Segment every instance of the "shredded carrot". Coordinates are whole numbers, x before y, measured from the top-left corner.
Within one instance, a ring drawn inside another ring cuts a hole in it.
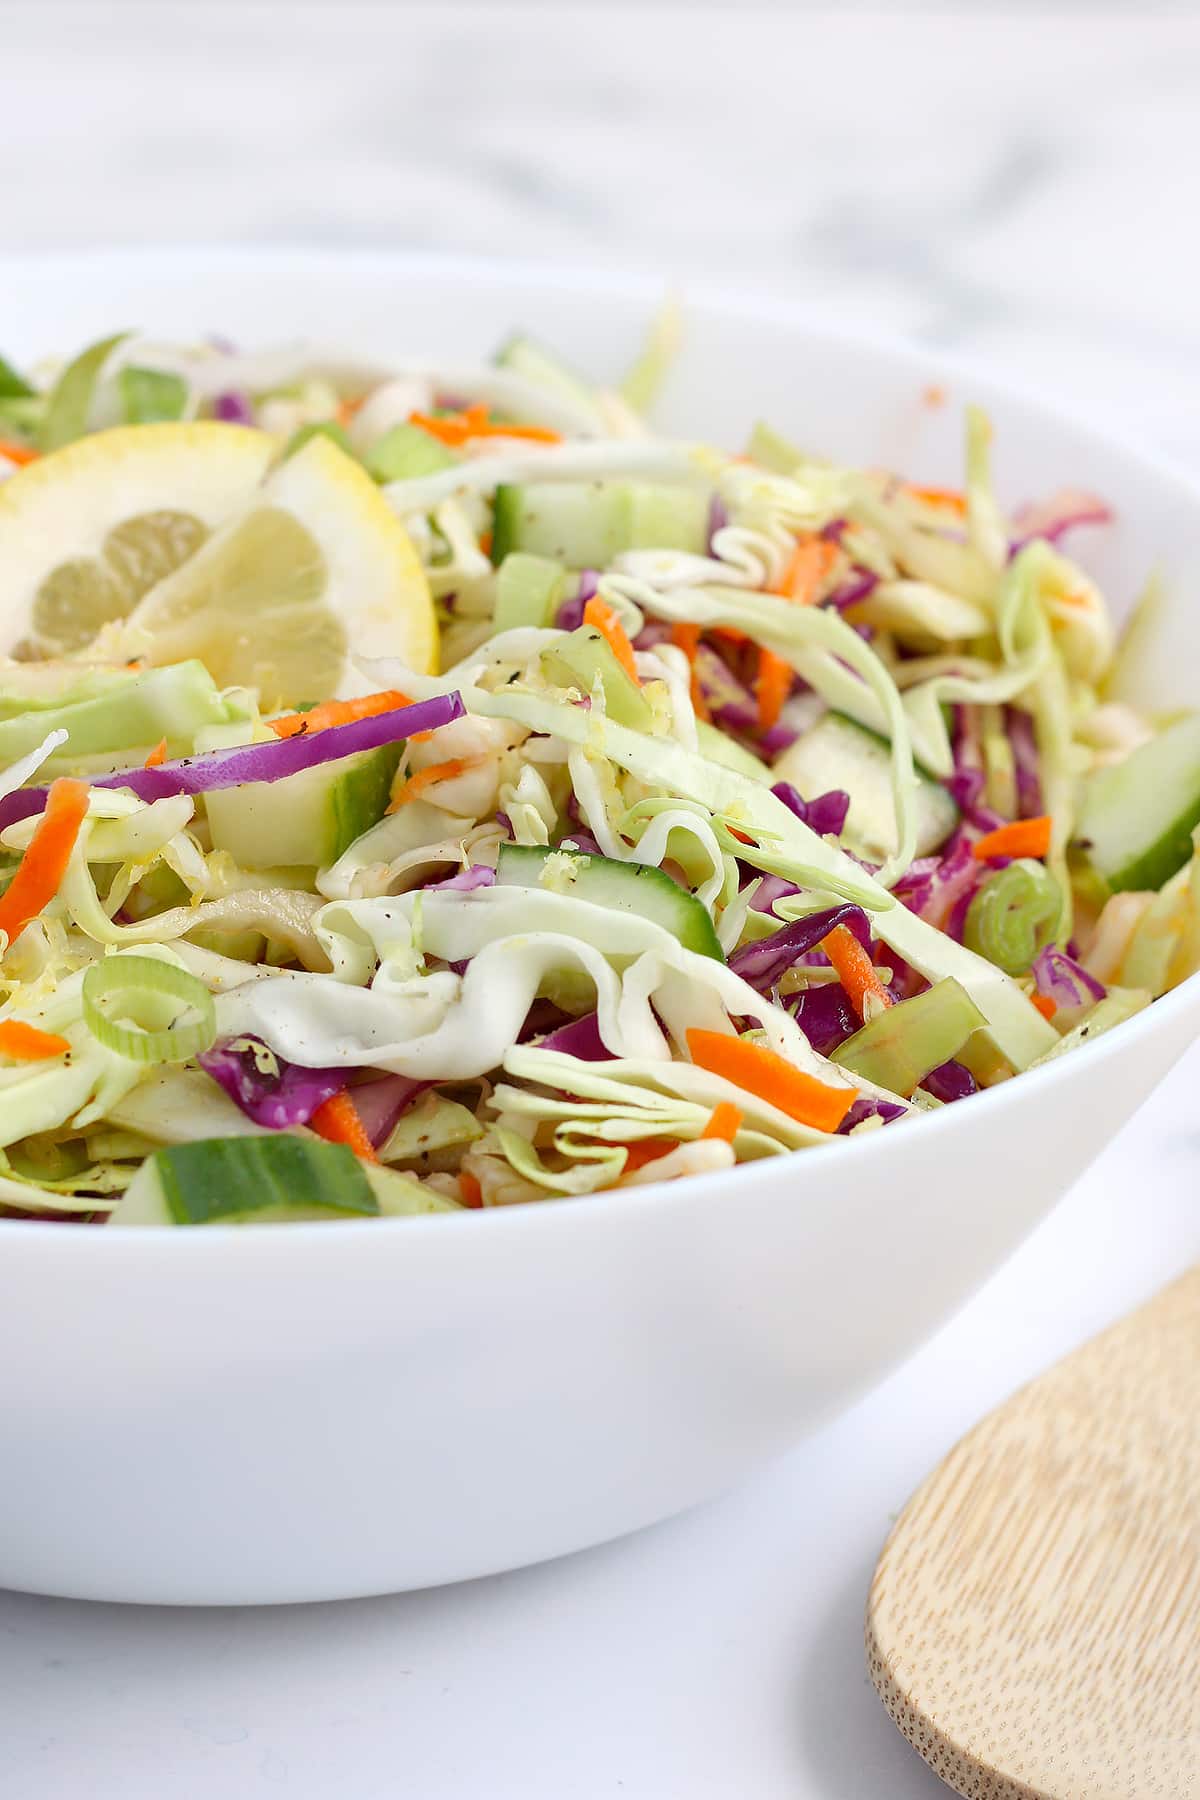
[[[59,890],[88,807],[88,788],[82,781],[60,778],[51,785],[42,817],[7,890],[0,898],[0,929],[11,947],[30,921],[39,914]]]
[[[723,1140],[732,1145],[742,1125],[744,1118],[743,1112],[730,1102],[722,1101],[714,1109],[700,1135],[703,1140]]]
[[[493,549],[493,533],[490,531],[485,531],[480,534],[479,540],[479,547],[481,552],[486,556],[490,557]]]
[[[790,694],[795,674],[790,663],[765,647],[760,647],[754,686],[758,709],[758,722],[761,730],[769,730],[778,720],[784,704]]]
[[[965,516],[967,509],[966,497],[960,491],[933,487],[908,485],[906,489],[909,495],[931,506],[951,511],[960,516]]]
[[[156,768],[166,761],[168,752],[168,745],[165,737],[160,739],[145,759],[144,768]]]
[[[857,1097],[855,1089],[828,1086],[764,1046],[723,1033],[694,1029],[687,1031],[687,1045],[693,1062],[767,1102],[801,1123],[826,1132],[835,1132]]]
[[[584,604],[583,622],[600,631],[618,661],[634,683],[640,685],[633,647],[614,609],[596,595]]]
[[[840,981],[860,1018],[866,1020],[868,1014],[890,1005],[891,997],[876,973],[869,953],[846,926],[840,924],[822,940],[820,946],[837,973]]]
[[[1054,1017],[1058,1009],[1056,1001],[1050,996],[1034,993],[1029,996],[1032,1004],[1045,1019],[1049,1020]]]
[[[11,440],[0,440],[0,456],[19,466],[24,466],[33,462],[39,458],[39,451]]]
[[[386,690],[352,700],[324,702],[301,714],[291,714],[267,721],[268,728],[281,738],[289,738],[298,735],[307,735],[333,727],[365,719],[413,704],[407,695],[395,690]]]
[[[331,1142],[345,1144],[361,1159],[369,1163],[378,1163],[378,1157],[361,1117],[349,1093],[343,1089],[324,1101],[312,1114],[309,1123],[312,1129],[323,1138]]]
[[[472,438],[507,437],[550,444],[561,443],[561,434],[549,428],[533,424],[501,423],[490,420],[485,407],[472,405],[465,413],[437,416],[418,411],[410,413],[409,422],[430,434],[449,447],[460,447]]]
[[[26,1061],[45,1060],[69,1053],[71,1046],[67,1039],[57,1034],[46,1032],[20,1020],[0,1020],[0,1053],[15,1060]]]
[[[365,395],[352,399],[344,399],[337,406],[337,422],[344,427],[350,423],[365,404],[366,396]]]
[[[808,534],[797,539],[795,548],[775,591],[797,604],[812,604],[819,596],[822,585],[837,563],[839,552],[835,544],[814,534]]]
[[[1011,822],[983,835],[971,845],[972,857],[982,860],[1003,856],[1015,858],[1024,857],[1039,858],[1045,856],[1050,846],[1052,823],[1050,816],[1044,815],[1033,818]]]
[[[745,845],[752,847],[757,847],[755,839],[734,827],[728,826],[729,834],[737,841]]]
[[[458,1172],[458,1182],[463,1205],[472,1209],[482,1208],[483,1203],[482,1187],[478,1177],[465,1169]]]
[[[711,717],[710,711],[697,670],[693,667],[690,684],[690,698],[697,721],[708,723]]]
[[[430,786],[445,780],[454,779],[479,765],[483,759],[478,757],[449,759],[441,763],[433,764],[410,775],[394,793],[387,811],[392,814],[419,796]]]
[[[714,626],[710,628],[710,635],[714,638],[731,646],[739,646],[749,641],[747,634],[736,627]]]
[[[699,625],[687,623],[674,623],[671,628],[671,643],[683,651],[690,661],[695,658],[701,635],[701,629]]]
[[[679,1147],[678,1140],[649,1138],[624,1146],[626,1150],[626,1158],[621,1173],[627,1175],[670,1153]]]

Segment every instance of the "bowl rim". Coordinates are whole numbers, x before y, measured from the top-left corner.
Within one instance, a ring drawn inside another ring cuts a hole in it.
[[[255,270],[407,274],[430,279],[477,279],[503,284],[542,283],[548,290],[583,295],[606,294],[655,306],[667,292],[677,293],[684,308],[754,324],[756,320],[789,328],[805,338],[871,353],[910,369],[917,382],[952,380],[1020,406],[1037,419],[1078,432],[1200,509],[1200,481],[1180,463],[1073,404],[1060,404],[1029,385],[992,371],[987,363],[878,331],[848,327],[800,301],[687,275],[673,282],[651,272],[446,251],[316,246],[298,242],[265,247],[196,241],[159,248],[129,247],[0,252],[0,268],[10,280],[46,275],[81,277],[119,265],[131,272],[194,274],[198,264],[251,277]],[[39,1255],[56,1245],[55,1255],[157,1256],[167,1242],[189,1247],[172,1255],[223,1254],[223,1247],[236,1242],[243,1258],[251,1244],[273,1244],[272,1263],[292,1244],[300,1256],[313,1244],[327,1250],[356,1241],[377,1243],[380,1230],[428,1239],[430,1232],[571,1231],[573,1220],[618,1221],[680,1208],[728,1184],[733,1175],[739,1188],[767,1186],[778,1174],[776,1157],[738,1167],[595,1194],[556,1197],[550,1205],[522,1204],[375,1220],[367,1233],[359,1221],[297,1222],[280,1227],[215,1226],[199,1234],[162,1226],[127,1232],[64,1230],[64,1222],[0,1218],[7,1255]],[[967,1116],[952,1108],[916,1123],[923,1135],[964,1130],[963,1118],[1018,1105],[1012,1091],[1048,1093],[1076,1077],[1078,1061],[1070,1054],[971,1097]],[[1199,972],[1087,1047],[1088,1061],[1126,1053],[1200,1004]],[[833,1157],[851,1155],[865,1173],[867,1160],[893,1156],[880,1131],[851,1142],[836,1138],[803,1151],[806,1167],[825,1169]],[[70,1251],[68,1245],[106,1243],[125,1248]]]

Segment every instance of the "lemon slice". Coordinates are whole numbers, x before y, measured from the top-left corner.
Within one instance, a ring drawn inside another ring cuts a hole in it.
[[[100,641],[124,655],[159,664],[197,656],[220,684],[256,687],[264,709],[362,694],[372,685],[356,669],[353,656],[398,658],[417,670],[433,671],[437,648],[435,615],[426,577],[407,533],[363,468],[324,436],[317,436],[272,472],[240,514],[216,531],[193,556],[149,591],[126,622]]]
[[[224,423],[198,422],[120,427],[88,436],[27,466],[0,486],[0,649],[24,657],[56,657],[86,649],[109,621],[125,617],[146,592],[199,548],[218,525],[246,506],[278,450],[270,434]]]

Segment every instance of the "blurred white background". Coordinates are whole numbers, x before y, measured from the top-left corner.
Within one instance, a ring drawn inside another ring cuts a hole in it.
[[[1196,181],[1200,152],[1200,20],[1193,6],[938,7],[619,5],[181,4],[0,4],[0,140],[6,172],[0,252],[215,241],[440,248],[653,270],[683,286],[700,277],[794,297],[841,320],[965,352],[1199,466]],[[0,1595],[0,1791],[10,1800],[478,1800],[933,1800],[943,1789],[892,1731],[867,1683],[859,1639],[866,1582],[890,1519],[920,1477],[979,1412],[1196,1253],[1192,1079],[1183,1072],[962,1319],[875,1396],[730,1499],[628,1542],[531,1572],[433,1594],[271,1613],[155,1613]]]

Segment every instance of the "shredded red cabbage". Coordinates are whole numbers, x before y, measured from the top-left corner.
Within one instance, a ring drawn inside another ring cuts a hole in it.
[[[108,789],[127,789],[147,802],[182,794],[195,794],[247,784],[275,782],[322,764],[386,745],[427,730],[433,730],[464,716],[462,699],[457,692],[320,731],[205,753],[151,767],[128,769],[93,779],[90,785]],[[0,830],[44,809],[47,793],[46,788],[22,788],[0,800]]]
[[[248,396],[241,392],[232,390],[216,395],[213,402],[213,417],[219,421],[252,426],[255,422],[254,409]]]
[[[216,1045],[196,1060],[255,1124],[275,1130],[307,1124],[313,1113],[326,1100],[346,1087],[352,1070],[329,1068],[308,1069],[276,1058],[277,1074],[266,1073],[260,1068],[256,1053],[270,1055],[266,1045],[256,1038],[243,1038]]]
[[[728,511],[719,494],[714,492],[709,503],[707,530],[707,550],[711,556],[714,552],[714,540],[718,532],[724,529],[729,523]]]
[[[785,972],[802,956],[817,949],[823,939],[838,925],[846,926],[866,949],[871,942],[871,928],[865,912],[859,907],[845,903],[813,914],[788,924],[767,938],[742,946],[729,958],[729,966],[760,993],[767,994]]]
[[[879,578],[875,573],[855,565],[845,581],[830,593],[822,604],[826,607],[842,611],[868,597],[878,584]]]
[[[847,1135],[858,1125],[870,1118],[879,1117],[885,1125],[905,1115],[905,1107],[892,1102],[861,1094],[853,1104],[838,1128],[838,1135]]]
[[[612,1060],[612,1053],[604,1044],[600,1035],[597,1015],[591,1013],[553,1031],[541,1040],[537,1047],[573,1056],[581,1060],[590,1062]]]
[[[967,906],[981,880],[985,878],[993,865],[982,863],[972,856],[969,839],[964,831],[960,830],[953,835],[941,859],[925,858],[916,860],[895,885],[894,894],[911,910],[954,935],[950,928],[955,924],[961,942],[961,929]]]
[[[1069,954],[1052,946],[1046,946],[1034,958],[1032,968],[1038,993],[1054,1000],[1060,1006],[1069,1007],[1087,1006],[1106,997],[1107,988]]]
[[[945,1104],[949,1104],[977,1093],[977,1084],[971,1072],[961,1064],[953,1060],[949,1060],[928,1073],[919,1085],[932,1096]]]
[[[844,827],[850,803],[849,794],[842,790],[831,790],[806,802],[793,785],[784,781],[772,785],[771,793],[779,799],[804,823],[818,835],[840,835]]]
[[[821,1055],[828,1055],[858,1030],[861,1023],[840,981],[815,985],[792,996],[778,996],[779,1003],[792,1013],[814,1050]]]
[[[468,892],[494,885],[496,878],[495,871],[486,865],[476,864],[447,879],[423,884],[428,891],[449,891]]]
[[[432,1086],[429,1082],[416,1080],[397,1074],[391,1074],[354,1086],[352,1093],[354,1105],[373,1145],[378,1148],[386,1141],[403,1111],[420,1094]]]
[[[1076,490],[1062,490],[1044,501],[1023,506],[1013,516],[1014,537],[1010,545],[1010,558],[1034,538],[1041,538],[1055,544],[1069,530],[1081,525],[1110,523],[1115,515],[1103,499],[1088,492]]]
[[[697,647],[693,665],[697,681],[713,721],[725,730],[745,734],[753,733],[758,729],[759,717],[758,702],[751,689],[736,677],[726,662],[711,645],[702,642]]]
[[[1010,705],[1006,710],[1006,727],[1014,756],[1019,815],[1023,818],[1040,817],[1044,810],[1043,806],[1038,757],[1032,720],[1029,714]]]
[[[800,891],[798,886],[782,877],[774,874],[764,874],[760,876],[757,871],[747,869],[747,877],[759,880],[759,885],[750,902],[750,910],[770,915],[773,911],[775,900]]]
[[[598,571],[585,569],[580,573],[577,593],[575,597],[562,602],[556,611],[555,624],[560,630],[577,630],[583,624],[583,615],[586,602],[598,594],[599,580]]]

